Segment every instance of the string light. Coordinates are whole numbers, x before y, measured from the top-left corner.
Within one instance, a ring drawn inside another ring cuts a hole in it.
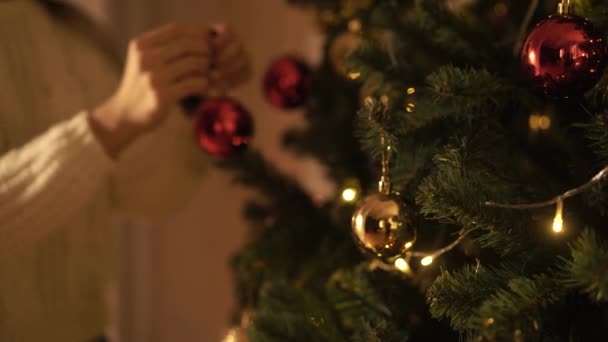
[[[535,131],[546,130],[550,129],[551,125],[551,118],[547,115],[543,115],[536,113],[534,113],[529,116],[529,126],[530,130]]]
[[[405,248],[408,249],[412,247],[413,243],[414,242],[408,242],[405,244]]]
[[[586,183],[576,188],[571,189],[551,199],[541,202],[525,204],[504,204],[487,201],[484,205],[491,207],[507,209],[516,209],[521,210],[541,208],[556,204],[556,212],[553,223],[552,228],[555,233],[559,233],[563,231],[563,218],[562,214],[563,210],[563,201],[567,198],[578,195],[590,189],[597,184],[598,184],[608,177],[608,164]]]
[[[433,256],[427,256],[423,258],[422,258],[420,262],[423,266],[428,266],[432,264],[434,260]]]
[[[411,87],[407,89],[407,95],[413,95],[416,91],[416,89],[412,87]]]
[[[361,74],[360,72],[352,72],[348,74],[348,76],[350,79],[355,80],[359,78]]]
[[[358,196],[357,190],[353,188],[347,188],[343,190],[342,195],[342,199],[346,202],[350,202],[348,203],[354,202],[357,198],[357,194]]]
[[[395,260],[394,264],[395,268],[404,273],[410,273],[411,270],[408,263],[407,262],[404,258],[399,258]]]
[[[227,335],[226,335],[222,341],[223,342],[237,342],[238,335],[236,331],[234,330],[230,330],[232,331],[229,331]]]
[[[563,206],[563,201],[561,200],[557,202],[555,218],[554,219],[552,228],[555,233],[559,233],[562,232],[563,228],[563,220],[562,216]]]
[[[351,19],[348,24],[348,28],[350,32],[357,33],[361,32],[362,26],[361,21],[357,19]]]

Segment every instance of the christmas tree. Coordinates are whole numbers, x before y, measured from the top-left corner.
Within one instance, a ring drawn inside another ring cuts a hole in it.
[[[602,182],[608,172],[608,77],[604,75],[608,21],[608,3],[597,0],[576,0],[560,1],[356,0],[290,0],[293,5],[316,10],[319,25],[326,33],[325,57],[316,70],[306,103],[308,128],[286,132],[283,145],[295,153],[315,156],[325,167],[340,190],[334,201],[320,203],[253,150],[220,164],[235,175],[236,181],[263,192],[265,200],[249,202],[244,213],[254,226],[257,238],[243,247],[233,259],[240,309],[234,321],[242,320],[240,334],[253,341],[605,341],[608,330],[608,233],[606,225],[608,190]],[[287,105],[274,95],[274,103]]]

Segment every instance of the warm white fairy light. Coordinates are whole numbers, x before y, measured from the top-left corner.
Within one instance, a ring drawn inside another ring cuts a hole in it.
[[[413,246],[413,242],[409,241],[411,242],[407,242],[404,247],[407,249],[409,249]]]
[[[432,264],[434,260],[442,255],[451,251],[455,248],[465,239],[466,235],[460,235],[459,237],[448,245],[442,248],[435,251],[430,252],[412,251],[406,251],[405,256],[409,261],[409,258],[420,258],[420,263],[424,266],[428,266]],[[413,244],[408,245],[406,244],[405,248],[410,248]]]
[[[407,261],[403,258],[399,258],[395,260],[394,264],[395,268],[404,273],[409,273],[411,270]]]
[[[559,233],[563,231],[563,220],[562,216],[563,208],[563,201],[559,200],[557,203],[555,218],[554,219],[552,228],[555,233]]]
[[[551,118],[549,115],[536,113],[532,113],[529,117],[529,127],[531,131],[535,132],[539,131],[548,130],[551,128]]]
[[[230,330],[232,331],[229,331],[227,335],[226,335],[222,341],[223,342],[237,342],[237,332],[234,330]]]
[[[356,189],[352,188],[347,188],[343,190],[342,194],[342,198],[345,202],[349,202],[350,203],[355,201],[357,197],[358,194]]]
[[[434,260],[433,256],[430,256],[430,255],[421,259],[420,263],[424,266],[428,266],[432,264]]]
[[[356,19],[353,19],[349,21],[348,26],[349,31],[355,33],[360,33],[362,29],[362,24],[360,20]]]

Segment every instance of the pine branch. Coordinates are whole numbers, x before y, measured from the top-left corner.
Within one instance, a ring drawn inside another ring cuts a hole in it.
[[[517,276],[517,272],[514,271],[511,266],[499,268],[494,268],[466,266],[458,271],[449,271],[443,270],[432,285],[427,292],[427,301],[430,306],[430,311],[433,317],[437,319],[448,318],[453,328],[461,332],[465,332],[476,325],[475,319],[476,309],[507,281]]]
[[[561,268],[565,274],[565,284],[570,287],[578,289],[587,294],[594,300],[600,302],[604,302],[608,301],[608,245],[604,242],[600,241],[594,230],[585,230],[575,242],[570,245],[571,255],[569,259],[563,259],[565,265]]]
[[[500,340],[512,338],[518,329],[523,335],[529,337],[542,329],[543,312],[550,305],[563,298],[565,292],[557,278],[542,274],[529,277],[519,276],[509,280],[505,287],[497,290],[484,301],[474,315],[473,330],[480,332],[487,337],[491,337]]]
[[[451,111],[457,113],[473,117],[483,115],[483,116],[500,113],[499,108],[505,108],[508,102],[512,101],[514,89],[506,84],[496,76],[483,69],[479,70],[468,68],[465,69],[452,66],[443,66],[427,77],[427,82],[432,91],[434,98]]]
[[[338,342],[347,340],[338,329],[340,325],[334,318],[330,307],[320,298],[314,294],[298,288],[286,282],[277,282],[265,284],[261,289],[258,307],[252,321],[250,335],[253,341],[300,341],[304,342],[313,341],[334,341]]]
[[[340,270],[334,273],[329,280],[326,289],[326,296],[341,318],[344,327],[352,331],[356,329],[361,320],[366,321],[372,321],[385,320],[391,316],[390,311],[381,300],[375,289],[370,282],[365,267],[361,265],[351,270]]]
[[[587,137],[591,142],[591,147],[592,147],[602,163],[608,163],[608,113],[602,113],[597,115],[591,123],[578,125],[579,127],[583,127],[585,129]]]
[[[504,255],[515,253],[529,247],[531,243],[529,227],[531,223],[526,214],[489,208],[484,205],[488,198],[506,198],[523,196],[528,193],[534,193],[530,186],[520,186],[516,180],[517,173],[512,158],[517,158],[502,147],[505,145],[498,132],[486,126],[482,128],[475,128],[457,133],[461,137],[445,147],[435,158],[435,169],[419,186],[416,201],[421,207],[421,213],[433,220],[457,225],[462,228],[461,234],[472,234],[483,247],[490,247]],[[511,161],[510,168],[495,161],[486,160],[488,155],[501,156]]]

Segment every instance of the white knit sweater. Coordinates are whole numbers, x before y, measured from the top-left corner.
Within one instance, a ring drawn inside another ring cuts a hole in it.
[[[0,5],[0,342],[83,342],[103,332],[105,317],[102,295],[109,269],[109,219],[113,209],[121,209],[131,214],[151,216],[166,213],[179,207],[194,187],[204,164],[193,142],[188,121],[179,115],[173,115],[164,127],[131,147],[117,163],[109,159],[94,137],[88,124],[86,109],[94,106],[110,95],[117,83],[117,70],[88,38],[54,19],[35,0],[1,0]]]

